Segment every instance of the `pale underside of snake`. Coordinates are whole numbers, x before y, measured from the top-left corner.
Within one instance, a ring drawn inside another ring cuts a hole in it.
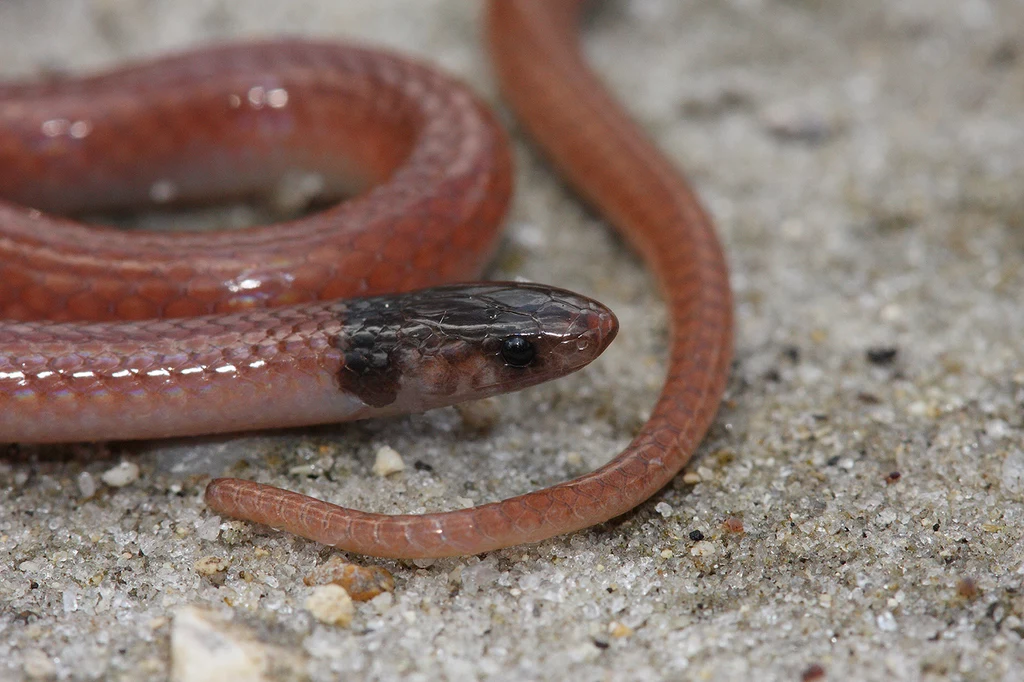
[[[527,386],[581,368],[599,354],[616,334],[612,312],[588,298],[546,286],[499,283],[440,286],[476,276],[489,255],[512,187],[505,135],[466,87],[410,59],[362,48],[292,40],[208,49],[88,78],[0,86],[0,310],[0,441],[55,442],[165,437],[339,421],[421,410]],[[490,51],[503,93],[529,133],[571,184],[640,250],[657,279],[670,312],[669,365],[665,385],[647,423],[623,452],[593,473],[538,491],[478,507],[418,516],[362,513],[251,481],[216,479],[208,486],[205,500],[215,512],[268,525],[356,553],[407,558],[473,554],[571,532],[625,513],[661,489],[689,460],[713,419],[725,387],[732,350],[732,307],[726,264],[713,228],[684,178],[639,131],[582,61],[576,33],[582,0],[492,0],[486,15]],[[194,234],[130,233],[84,225],[55,216],[120,206],[207,200],[260,193],[298,172],[324,201],[358,186],[357,196],[309,217],[267,227]]]

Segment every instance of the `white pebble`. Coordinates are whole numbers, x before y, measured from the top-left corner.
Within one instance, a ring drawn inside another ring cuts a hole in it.
[[[171,679],[175,682],[213,682],[222,680],[245,681],[264,680],[269,663],[267,653],[251,635],[228,623],[212,612],[192,607],[186,607],[175,614],[171,630]]]
[[[27,560],[18,564],[18,569],[26,573],[35,573],[43,570],[43,566],[41,562],[36,560]]]
[[[458,404],[454,407],[460,415],[464,425],[470,429],[478,431],[485,431],[494,427],[501,420],[501,411],[500,404],[495,398],[485,398],[479,400]]]
[[[1024,491],[1024,451],[1014,448],[1008,452],[1002,466],[1001,478],[1002,486],[1008,492],[1016,494]]]
[[[123,487],[132,483],[138,479],[140,474],[140,469],[136,464],[129,462],[121,462],[121,463],[101,474],[100,478],[106,485],[117,488]]]
[[[706,541],[697,541],[690,550],[692,556],[705,558],[712,557],[717,553],[717,548],[713,543]]]
[[[230,560],[224,557],[212,556],[207,556],[199,559],[194,562],[194,568],[199,575],[205,577],[210,577],[216,574],[226,572],[230,566]]]
[[[386,613],[392,606],[394,602],[394,598],[392,592],[383,592],[369,601],[379,613],[382,614]]]
[[[317,586],[306,600],[305,607],[318,621],[326,624],[347,627],[351,622],[354,616],[354,605],[347,591],[341,586],[334,584]]]
[[[405,470],[405,464],[398,452],[389,446],[385,445],[376,450],[375,462],[371,470],[377,475],[383,477]]]
[[[272,204],[278,211],[286,213],[302,210],[309,206],[311,202],[323,194],[326,188],[326,180],[324,176],[318,173],[290,171],[285,173],[275,187],[272,197]]]
[[[467,594],[472,595],[494,583],[500,577],[500,573],[490,561],[483,561],[474,565],[467,566],[462,570],[461,577],[463,587],[463,591]]]
[[[76,480],[80,494],[82,498],[90,498],[95,495],[98,487],[96,480],[89,472],[83,471],[78,476]]]
[[[888,611],[884,611],[876,617],[876,622],[879,629],[883,631],[890,632],[896,631],[898,627],[897,622],[892,613]]]
[[[985,431],[987,435],[995,439],[1002,439],[1012,434],[1012,430],[1006,421],[999,419],[993,419],[986,423],[985,427]]]
[[[218,516],[212,516],[199,523],[197,529],[197,534],[202,540],[213,541],[217,540],[220,532],[221,518]]]
[[[77,592],[73,587],[65,590],[61,593],[62,601],[62,606],[65,613],[71,613],[78,610]]]

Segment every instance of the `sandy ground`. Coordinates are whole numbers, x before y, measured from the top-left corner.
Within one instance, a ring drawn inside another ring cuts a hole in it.
[[[388,512],[448,509],[502,498],[577,475],[606,461],[627,442],[652,404],[663,370],[664,312],[640,262],[565,190],[516,135],[519,185],[507,237],[492,275],[519,276],[577,289],[612,305],[626,329],[603,359],[578,376],[501,400],[490,432],[476,434],[455,410],[356,426],[201,442],[11,450],[0,466],[0,679],[205,679],[193,670],[243,679],[766,679],[1024,679],[1022,360],[1024,247],[1024,4],[1016,0],[903,0],[898,3],[811,2],[794,0],[619,0],[603,3],[587,24],[587,48],[596,66],[666,152],[686,168],[717,220],[731,261],[739,321],[736,364],[725,407],[688,475],[625,518],[567,537],[470,558],[427,562],[379,562],[396,576],[395,595],[357,606],[350,628],[322,624],[307,609],[303,577],[333,551],[267,529],[220,521],[204,508],[201,492],[208,477],[229,471],[360,508]],[[498,102],[480,42],[478,4],[454,0],[383,1],[13,0],[0,4],[0,77],[97,68],[184,45],[282,33],[357,38],[425,55]],[[407,472],[383,479],[371,473],[375,450],[384,444],[401,453]],[[222,558],[227,571],[205,578],[196,561]],[[729,518],[742,520],[742,534],[722,525]]]

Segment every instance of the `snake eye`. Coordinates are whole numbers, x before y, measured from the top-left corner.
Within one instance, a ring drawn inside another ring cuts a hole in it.
[[[533,361],[536,355],[536,350],[532,342],[524,336],[516,335],[512,335],[505,338],[502,343],[501,352],[501,356],[508,365],[515,367],[526,367]]]

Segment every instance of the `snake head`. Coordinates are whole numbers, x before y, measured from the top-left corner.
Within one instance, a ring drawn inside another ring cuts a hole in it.
[[[346,332],[337,345],[345,357],[340,379],[343,388],[356,395],[379,414],[423,410],[517,390],[568,374],[589,364],[610,344],[617,332],[617,319],[608,308],[589,298],[561,289],[536,284],[491,282],[440,287],[398,295],[372,298],[354,302],[347,312]]]

